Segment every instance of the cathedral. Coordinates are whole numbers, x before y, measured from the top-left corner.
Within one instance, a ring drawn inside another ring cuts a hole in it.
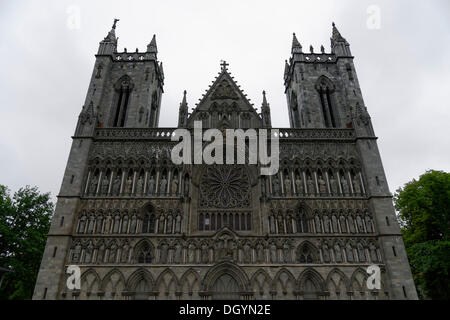
[[[79,116],[53,219],[34,292],[34,299],[65,300],[314,300],[391,300],[418,299],[383,167],[372,122],[363,99],[349,44],[333,23],[330,53],[322,46],[318,53],[311,46],[306,53],[294,33],[290,59],[285,62],[284,79],[290,128],[272,128],[271,109],[264,91],[260,111],[254,107],[230,73],[226,62],[221,63],[219,73],[195,107],[189,110],[185,91],[179,107],[178,128],[160,128],[159,123],[165,76],[162,63],[158,59],[156,38],[152,39],[145,52],[117,52],[116,19],[112,29],[100,43],[84,106]],[[194,130],[194,123],[201,123],[204,129],[276,130],[279,147],[279,171],[272,175],[260,175],[259,164],[174,164],[170,154],[176,143],[172,138],[176,129]],[[68,285],[68,266],[79,266],[81,287],[73,289]],[[368,285],[368,266],[379,266],[379,286],[374,288]],[[283,106],[275,106],[280,113]]]

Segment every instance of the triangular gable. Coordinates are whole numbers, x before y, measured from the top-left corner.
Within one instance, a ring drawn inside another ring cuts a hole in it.
[[[203,96],[190,116],[187,123],[189,123],[195,118],[198,112],[208,112],[212,111],[216,108],[225,104],[239,112],[246,112],[251,114],[260,121],[262,121],[260,116],[236,82],[228,71],[226,67],[222,64],[222,70],[216,78],[214,82]]]

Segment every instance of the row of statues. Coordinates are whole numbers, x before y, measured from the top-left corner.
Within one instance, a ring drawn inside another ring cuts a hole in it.
[[[189,195],[190,183],[189,177],[187,176],[182,179],[183,184],[180,186],[179,178],[177,174],[172,177],[169,183],[168,177],[164,174],[158,179],[154,173],[145,181],[145,176],[142,172],[134,179],[134,173],[128,174],[122,185],[122,175],[119,171],[114,177],[111,182],[111,174],[105,174],[100,180],[98,172],[90,179],[88,184],[87,193],[90,196],[94,196],[98,195],[103,196],[129,196],[133,195],[140,196],[166,196]]]
[[[330,244],[325,240],[318,249],[309,243],[305,243],[295,248],[287,241],[281,244],[270,242],[266,244],[259,242],[252,246],[248,241],[238,246],[237,241],[219,239],[212,243],[203,242],[197,245],[190,243],[183,245],[179,242],[173,245],[163,242],[155,249],[151,243],[143,241],[133,249],[127,241],[121,244],[114,242],[108,245],[103,242],[97,245],[93,244],[92,240],[86,243],[76,242],[72,247],[70,253],[70,260],[74,263],[99,263],[166,264],[206,264],[228,260],[244,264],[261,263],[298,263],[302,264],[315,263],[338,263],[371,262],[376,263],[381,261],[379,251],[376,245],[372,241],[367,245],[359,241],[355,242],[347,241],[344,245],[337,241]]]
[[[354,178],[353,181],[346,179],[344,175],[340,178],[340,183],[332,174],[329,178],[329,187],[326,180],[322,175],[318,175],[317,181],[310,175],[306,175],[306,180],[302,179],[300,175],[296,175],[295,180],[291,180],[288,174],[284,175],[281,179],[278,174],[273,176],[270,181],[267,177],[265,183],[263,183],[263,193],[267,196],[271,194],[275,196],[286,196],[309,195],[359,195],[363,194],[361,184],[358,178]],[[272,185],[270,189],[270,185],[266,182],[271,181]]]

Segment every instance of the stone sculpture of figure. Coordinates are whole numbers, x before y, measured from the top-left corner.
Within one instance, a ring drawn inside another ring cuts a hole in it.
[[[121,182],[121,178],[118,173],[117,175],[116,173],[116,175],[113,182],[113,191],[114,195],[119,195],[120,191]]]
[[[80,257],[82,248],[80,244],[81,243],[77,243],[77,244],[73,250],[72,257],[72,262],[79,262]]]
[[[314,218],[315,222],[316,230],[317,233],[321,233],[322,231],[320,217],[317,215],[316,214]]]
[[[368,233],[372,233],[373,231],[372,224],[372,220],[369,215],[366,215],[365,219],[367,231]]]
[[[143,191],[144,180],[142,175],[139,175],[138,180],[136,184],[136,195],[142,195]]]
[[[319,190],[321,195],[324,195],[328,193],[327,190],[326,182],[325,181],[321,175],[320,174],[318,182],[319,184]]]
[[[165,176],[163,176],[160,183],[160,189],[159,191],[160,195],[164,195],[163,196],[167,194],[167,180]]]
[[[110,233],[111,223],[111,216],[109,215],[108,214],[105,220],[105,225],[104,232],[105,234],[109,234]]]
[[[307,187],[308,195],[315,195],[315,189],[313,180],[311,176],[308,176],[307,179]]]
[[[101,234],[102,232],[103,221],[103,217],[102,215],[98,215],[96,220],[95,233],[97,234]]]
[[[277,247],[275,243],[272,243],[270,246],[270,253],[271,263],[277,263],[278,259],[277,258]]]
[[[131,217],[130,226],[130,234],[132,234],[136,233],[137,218],[136,215],[134,215]]]
[[[109,187],[109,182],[110,184],[109,177],[106,175],[104,175],[102,179],[101,191],[102,195],[106,196],[108,195]]]
[[[287,175],[285,179],[284,178],[285,194],[287,196],[291,196],[292,194],[292,190],[291,181]]]
[[[325,242],[322,247],[322,253],[324,261],[324,262],[329,263],[330,261],[329,248],[327,243]]]
[[[177,243],[175,246],[174,258],[174,262],[177,264],[182,263],[182,247],[180,243]]]
[[[338,188],[337,181],[334,177],[335,176],[331,176],[330,181],[330,186],[332,195],[337,195],[339,192]]]
[[[126,195],[130,195],[132,194],[133,182],[133,176],[131,175],[129,175],[126,182],[126,189],[125,193]]]
[[[203,243],[201,247],[201,255],[202,263],[209,263],[209,249],[206,243]]]
[[[302,195],[304,194],[303,189],[303,184],[302,180],[301,180],[299,175],[298,175],[295,182],[296,187],[296,191],[298,195]]]
[[[172,182],[171,189],[171,194],[172,196],[176,196],[178,193],[178,186],[179,184],[177,176],[176,178],[175,176]]]
[[[327,215],[324,215],[323,217],[323,221],[324,229],[325,233],[329,233],[330,231],[329,219]]]
[[[346,219],[342,214],[339,218],[340,225],[341,231],[342,233],[346,233],[348,232],[347,228]]]
[[[340,246],[337,242],[334,246],[334,250],[335,258],[336,262],[342,262],[342,255]]]
[[[90,183],[89,192],[90,195],[96,195],[98,183],[98,176],[96,176],[94,175],[91,179]]]
[[[289,247],[288,243],[284,243],[283,248],[283,257],[284,263],[289,263],[291,262],[290,245]]]
[[[332,220],[333,232],[335,233],[339,233],[338,221],[336,215],[333,214],[332,216]]]
[[[244,258],[244,263],[251,263],[252,256],[251,253],[251,246],[247,243],[245,243],[243,248]]]
[[[196,248],[194,244],[190,243],[192,244],[189,244],[188,249],[188,259],[189,263],[195,263]]]
[[[358,249],[358,254],[360,263],[361,262],[366,262],[366,259],[365,250],[362,244],[360,242],[357,247]]]
[[[350,193],[349,187],[347,181],[344,176],[341,178],[342,190],[344,195],[349,195]]]
[[[354,193],[357,195],[361,195],[361,193],[362,193],[360,184],[358,180],[359,179],[355,177],[354,180]]]
[[[115,263],[116,261],[117,247],[115,243],[110,247],[108,261],[110,263]]]
[[[177,214],[176,218],[175,233],[180,233],[181,231],[181,216],[179,212],[178,215]]]
[[[168,250],[169,248],[167,244],[165,242],[161,247],[160,258],[160,262],[164,264],[168,262]]]
[[[363,233],[365,232],[364,229],[364,223],[360,215],[359,214],[356,218],[358,229],[359,233]]]
[[[280,185],[280,183],[277,175],[276,174],[273,180],[273,191],[275,195],[275,196],[279,196],[281,192]]]
[[[351,233],[356,233],[355,225],[353,216],[349,215],[351,216],[348,216],[348,223],[349,229]]]
[[[257,259],[259,263],[261,263],[265,262],[265,257],[264,248],[262,244],[260,242],[257,246]]]
[[[353,248],[351,244],[347,242],[346,249],[347,262],[354,262],[354,257]]]
[[[378,262],[378,258],[377,249],[376,247],[372,242],[369,247],[371,258],[372,262]]]
[[[155,180],[153,176],[151,176],[148,183],[148,193],[149,195],[153,195],[155,191],[155,187],[156,183]]]
[[[102,263],[104,262],[105,247],[106,246],[102,243],[98,250],[97,257],[97,263],[101,264]]]
[[[128,243],[124,243],[126,244],[122,247],[121,259],[121,263],[127,263],[128,261],[129,251],[129,247]]]

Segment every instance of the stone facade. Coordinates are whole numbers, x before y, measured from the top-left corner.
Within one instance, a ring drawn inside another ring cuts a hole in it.
[[[171,158],[173,128],[159,128],[158,124],[164,80],[163,64],[158,62],[156,40],[152,39],[145,53],[118,53],[115,25],[100,45],[85,104],[79,118],[34,294],[34,299],[352,299],[418,299],[414,285],[369,115],[363,101],[349,45],[333,24],[332,52],[305,53],[294,34],[291,59],[286,64],[284,77],[291,128],[279,129],[280,147],[280,171],[274,176],[260,176],[257,165],[174,165]],[[192,129],[195,121],[201,121],[204,128],[271,128],[271,109],[264,92],[261,113],[257,112],[229,72],[226,63],[222,63],[220,73],[193,111],[189,112],[185,93],[179,110],[178,127]],[[67,290],[65,270],[69,264],[81,267],[81,290]],[[368,266],[374,264],[381,267],[381,290],[369,290],[366,285]]]

